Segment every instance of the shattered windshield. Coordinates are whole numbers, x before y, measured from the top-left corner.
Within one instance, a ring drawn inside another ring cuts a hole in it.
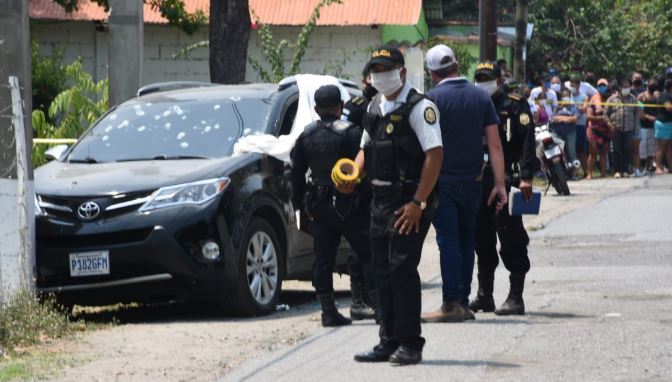
[[[246,99],[231,97],[230,99],[211,101],[192,100],[186,101],[167,101],[134,103],[122,105],[108,114],[78,142],[68,157],[68,161],[92,163],[152,159],[209,158],[223,157],[231,155],[234,144],[239,137],[252,134],[264,134],[268,120],[271,100],[250,98]]]

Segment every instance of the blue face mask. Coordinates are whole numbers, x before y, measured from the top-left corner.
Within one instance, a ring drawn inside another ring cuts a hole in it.
[[[599,93],[605,95],[603,94],[608,94],[609,91],[608,86],[603,85],[599,85],[597,89]]]

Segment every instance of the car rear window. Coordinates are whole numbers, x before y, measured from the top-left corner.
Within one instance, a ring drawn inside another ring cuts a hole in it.
[[[69,161],[104,162],[150,159],[154,158],[205,157],[212,158],[229,156],[237,139],[245,135],[266,133],[270,108],[271,99],[243,99],[232,96],[230,99],[214,101],[167,101],[124,104],[109,113],[81,138],[68,157]]]

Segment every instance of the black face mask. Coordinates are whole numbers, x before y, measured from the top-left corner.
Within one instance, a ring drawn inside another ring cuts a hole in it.
[[[642,83],[642,81],[640,80],[635,80],[634,83],[635,86],[640,87],[641,87]]]
[[[648,91],[649,93],[653,93],[657,90],[657,86],[653,85],[649,85],[651,86],[648,86]]]

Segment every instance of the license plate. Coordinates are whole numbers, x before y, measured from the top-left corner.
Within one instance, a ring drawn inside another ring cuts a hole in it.
[[[553,147],[544,151],[547,159],[550,159],[557,156],[561,154],[561,150],[559,146],[558,147],[557,145]]]
[[[98,275],[106,275],[110,274],[109,251],[95,251],[93,252],[73,253],[69,255],[69,259],[70,273],[71,277],[76,277]]]

